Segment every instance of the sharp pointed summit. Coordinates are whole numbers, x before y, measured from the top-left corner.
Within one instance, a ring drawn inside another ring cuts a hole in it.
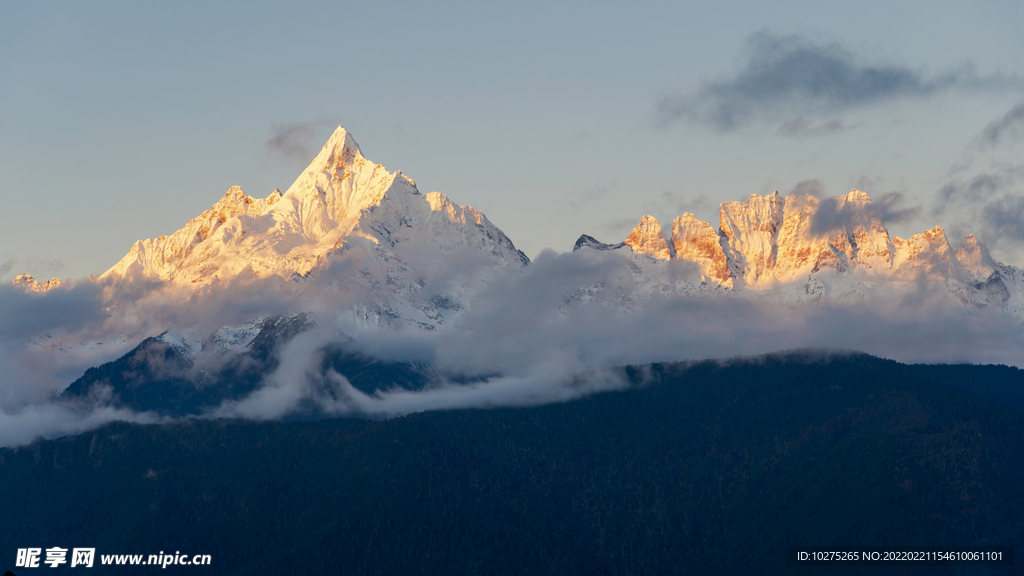
[[[339,125],[324,145],[321,151],[310,164],[310,168],[317,167],[328,167],[336,169],[343,169],[352,165],[358,157],[362,157],[361,149],[349,132],[344,127]]]
[[[137,242],[123,259],[102,276],[109,278],[143,278],[163,280],[178,286],[205,286],[214,282],[279,277],[314,282],[318,272],[340,258],[354,263],[350,287],[366,283],[358,292],[367,295],[365,305],[381,312],[376,318],[420,316],[414,321],[429,325],[444,322],[442,313],[423,312],[424,304],[414,302],[427,269],[453,251],[479,252],[491,266],[522,266],[529,262],[504,233],[473,208],[456,204],[440,193],[421,194],[412,180],[366,159],[354,138],[340,125],[310,164],[282,195],[276,188],[266,199],[254,199],[235,186],[215,205],[174,234]],[[457,302],[456,295],[447,295],[445,302]],[[470,281],[463,291],[473,290]]]
[[[325,149],[337,148],[338,146],[351,148],[357,151],[359,150],[359,146],[349,132],[341,125],[339,125],[325,143],[323,147]]]

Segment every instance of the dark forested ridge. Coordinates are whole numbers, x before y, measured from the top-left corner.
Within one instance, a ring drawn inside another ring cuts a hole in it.
[[[908,366],[863,355],[820,357],[775,355],[729,363],[661,364],[623,369],[637,387],[550,406],[420,413],[385,421],[342,419],[294,422],[190,421],[158,426],[115,423],[85,434],[0,451],[0,515],[4,520],[0,569],[13,569],[16,547],[95,546],[98,554],[181,552],[211,554],[215,565],[190,571],[217,574],[666,574],[814,572],[785,566],[787,545],[922,545],[1019,544],[1024,528],[1024,378],[1020,369],[991,366]],[[151,573],[155,567],[115,567],[101,574]],[[23,572],[60,573],[45,566]],[[979,573],[974,567],[949,572]]]
[[[242,398],[256,390],[279,365],[281,348],[290,340],[313,325],[306,314],[268,317],[261,322],[257,336],[240,350],[216,354],[202,365],[196,365],[193,357],[157,337],[148,338],[120,358],[89,369],[62,392],[62,399],[69,401],[91,397],[109,402],[113,406],[140,412],[148,411],[167,416],[198,415],[215,408],[226,400]],[[354,388],[370,393],[379,388],[420,389],[442,377],[427,364],[379,359],[348,350],[342,344],[331,344],[319,351],[320,373],[332,370],[345,375]],[[448,380],[469,381],[473,378],[444,375]]]

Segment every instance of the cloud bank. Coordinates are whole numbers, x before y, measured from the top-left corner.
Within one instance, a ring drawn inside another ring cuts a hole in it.
[[[612,368],[630,364],[755,355],[779,350],[811,347],[860,351],[905,362],[945,363],[960,362],[1024,365],[1024,356],[1017,343],[1024,334],[1024,326],[994,310],[963,307],[943,288],[923,281],[900,292],[874,290],[864,285],[847,298],[797,303],[782,301],[769,295],[748,297],[701,293],[654,296],[635,282],[629,260],[591,251],[564,254],[542,253],[522,276],[501,278],[455,329],[430,332],[414,329],[357,332],[347,325],[322,323],[318,328],[295,339],[284,349],[280,369],[267,377],[266,386],[249,397],[224,404],[213,415],[266,419],[279,418],[310,402],[327,414],[364,414],[390,416],[425,410],[530,405],[570,400],[594,392],[620,388],[627,385]],[[378,358],[428,362],[444,372],[479,376],[469,384],[442,380],[420,392],[386,386],[372,394],[354,389],[343,374],[317,370],[319,351],[344,333],[352,337],[350,349]],[[668,262],[657,273],[665,283],[692,277],[693,270],[681,263]]]
[[[359,273],[358,250],[351,248],[307,283],[275,278],[219,283],[198,291],[173,288],[160,283],[90,281],[58,287],[45,293],[30,293],[8,286],[0,290],[0,445],[20,444],[33,438],[78,432],[114,419],[155,422],[156,415],[119,409],[101,395],[70,403],[53,397],[88,368],[118,357],[148,337],[170,330],[201,340],[222,326],[242,324],[267,315],[311,312],[316,326],[292,338],[279,350],[280,362],[251,393],[231,398],[204,416],[276,419],[298,414],[392,416],[425,410],[532,405],[564,401],[628,385],[614,368],[630,364],[743,356],[807,347],[859,351],[904,362],[961,362],[1024,365],[1024,324],[994,308],[965,307],[949,293],[944,283],[924,280],[897,288],[877,288],[869,276],[818,274],[833,296],[818,299],[801,290],[732,293],[701,285],[699,270],[687,262],[637,259],[625,251],[543,252],[527,267],[494,271],[486,285],[438,330],[430,331],[413,326],[377,327],[352,310],[372,304],[373,294],[352,290],[351,275]],[[376,392],[353,388],[347,374],[325,367],[325,348],[341,343],[348,351],[383,360],[429,363],[439,376],[422,390],[409,390],[383,382]],[[476,277],[484,263],[455,250],[449,259],[421,272],[418,297],[424,302],[457,291],[463,279]],[[900,196],[880,196],[874,214],[889,219],[908,214]],[[805,180],[796,187],[803,193],[822,195],[821,182]],[[853,216],[836,207],[828,225],[840,225]]]
[[[680,261],[640,264],[626,256],[588,250],[564,254],[544,252],[524,271],[499,272],[451,323],[432,333],[415,327],[376,327],[352,311],[373,307],[375,297],[365,286],[348,281],[361,271],[357,248],[336,257],[309,284],[273,278],[216,283],[197,292],[153,282],[81,281],[38,294],[0,285],[0,445],[17,445],[41,436],[77,433],[113,420],[160,422],[159,417],[112,406],[108,398],[93,397],[69,404],[54,397],[88,368],[118,358],[146,338],[171,330],[202,339],[221,327],[243,324],[260,317],[311,312],[317,326],[289,340],[280,351],[280,362],[250,394],[230,399],[203,416],[277,419],[315,409],[319,414],[387,417],[425,410],[533,405],[564,401],[629,385],[614,368],[629,364],[743,356],[807,347],[859,351],[904,362],[961,362],[1024,365],[1024,326],[994,308],[963,307],[944,287],[924,280],[896,291],[875,289],[870,277],[833,278],[840,297],[817,300],[805,294],[796,300],[771,292],[737,296],[701,286],[697,267]],[[663,98],[657,112],[663,125],[690,120],[724,132],[783,118],[778,135],[797,138],[823,136],[857,128],[836,116],[858,107],[903,98],[926,98],[946,90],[1003,87],[1017,80],[980,75],[969,66],[935,74],[894,64],[867,64],[840,45],[760,32],[748,39],[743,66],[732,76],[704,83],[690,94]],[[1024,164],[1010,162],[951,179],[939,191],[933,215],[965,214],[989,244],[1024,244]],[[421,391],[384,385],[372,393],[355,388],[345,373],[323,367],[324,349],[340,342],[351,351],[379,359],[429,363],[442,375]],[[791,191],[821,199],[811,229],[820,233],[867,224],[873,218],[889,223],[911,220],[923,211],[900,193],[875,194],[869,210],[854,210],[827,197],[822,181],[804,180]],[[452,251],[449,259],[424,270],[417,287],[423,301],[456,293],[488,263],[478,254]],[[274,126],[266,147],[269,156],[308,160],[318,129],[336,122],[322,120]],[[1024,125],[1024,103],[990,121],[975,140],[985,150],[1016,143]],[[707,199],[665,192],[657,204],[677,213],[707,208]],[[580,203],[602,198],[607,188],[582,193]],[[0,272],[13,270],[19,259],[0,261]],[[612,223],[632,228],[636,220]]]

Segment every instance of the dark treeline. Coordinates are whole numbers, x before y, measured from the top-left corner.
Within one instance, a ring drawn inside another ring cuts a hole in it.
[[[989,366],[910,366],[861,355],[817,359],[783,355],[730,363],[662,364],[624,369],[636,388],[543,407],[428,412],[385,421],[338,419],[294,422],[188,421],[162,426],[117,423],[80,435],[0,451],[0,515],[4,520],[1,568],[23,574],[13,566],[16,547],[97,547],[97,554],[211,553],[215,566],[193,570],[209,574],[664,574],[815,572],[785,566],[787,545],[924,545],[1019,544],[1024,528],[1024,376],[1018,369]],[[153,573],[154,567],[118,567],[99,574]],[[906,571],[864,567],[864,574],[902,573]],[[977,568],[944,571],[977,574]]]

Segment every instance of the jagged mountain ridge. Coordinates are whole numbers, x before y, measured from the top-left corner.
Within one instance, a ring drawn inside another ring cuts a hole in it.
[[[721,288],[756,292],[791,287],[809,294],[849,279],[881,285],[901,285],[925,280],[943,282],[951,293],[965,303],[980,306],[994,305],[1018,318],[1024,318],[1024,283],[1020,269],[994,261],[984,244],[970,234],[954,249],[940,226],[906,239],[890,235],[864,192],[852,189],[847,195],[823,200],[812,196],[796,194],[784,198],[776,192],[766,196],[753,195],[744,202],[724,202],[720,209],[720,225],[717,230],[689,212],[673,220],[670,245],[665,239],[662,228],[653,216],[645,216],[621,244],[604,244],[584,233],[572,250],[593,249],[615,252],[628,246],[632,254],[645,256],[653,260],[689,262],[699,268],[700,282]]]

